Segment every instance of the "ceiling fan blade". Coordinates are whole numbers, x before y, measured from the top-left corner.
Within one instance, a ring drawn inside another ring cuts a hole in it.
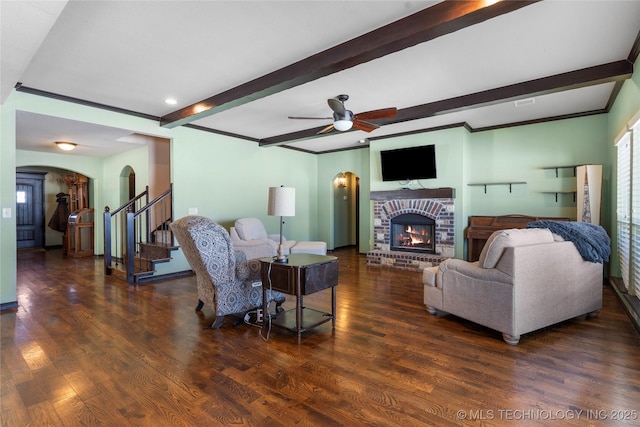
[[[320,131],[316,133],[318,134],[322,134],[327,133],[333,130],[335,125],[331,124]]]
[[[295,116],[288,116],[289,119],[295,119],[314,120],[331,120],[334,118],[330,117],[313,117]]]
[[[379,128],[381,126],[372,123],[357,119],[353,121],[353,128],[367,132],[370,132],[374,130]]]
[[[343,103],[343,102],[338,99],[334,98],[331,98],[327,100],[330,107],[334,112],[339,114],[340,115],[344,115],[345,113],[345,107]]]
[[[396,116],[397,112],[397,108],[393,107],[391,108],[387,108],[375,110],[368,111],[356,114],[354,119],[368,120],[386,118],[391,118]]]

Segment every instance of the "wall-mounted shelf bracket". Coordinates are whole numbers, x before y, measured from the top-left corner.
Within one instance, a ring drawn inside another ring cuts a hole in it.
[[[526,184],[526,182],[493,182],[491,183],[470,183],[467,185],[472,186],[481,186],[484,188],[484,192],[486,195],[487,191],[487,186],[494,185],[505,185],[509,187],[509,192],[512,193],[512,185],[521,184]]]
[[[558,195],[561,194],[573,194],[573,201],[575,204],[576,200],[576,191],[555,191],[557,192],[551,191],[546,191],[542,193],[550,194],[554,194],[556,203],[558,203]]]
[[[576,167],[579,165],[564,165],[562,166],[552,166],[542,167],[541,169],[551,170],[555,170],[555,174],[557,179],[559,176],[559,170],[562,169],[573,169],[574,178],[576,175]]]

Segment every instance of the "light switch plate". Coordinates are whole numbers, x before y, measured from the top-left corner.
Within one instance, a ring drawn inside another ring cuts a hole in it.
[[[5,218],[11,218],[11,208],[2,208],[2,217]]]
[[[198,213],[198,208],[189,208],[188,211],[189,215],[197,215]]]

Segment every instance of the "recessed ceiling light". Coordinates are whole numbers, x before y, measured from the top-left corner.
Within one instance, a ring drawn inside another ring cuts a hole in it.
[[[192,108],[193,113],[196,114],[206,111],[212,108],[210,105],[202,103],[201,103],[194,105]]]
[[[165,101],[165,103],[171,105],[175,105],[177,104],[177,100],[173,98],[166,98]]]

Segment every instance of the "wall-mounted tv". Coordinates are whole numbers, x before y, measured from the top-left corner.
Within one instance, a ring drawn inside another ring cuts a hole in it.
[[[437,178],[436,166],[435,145],[421,146],[382,151],[380,153],[381,159],[382,181],[405,181],[423,179],[432,179]]]

